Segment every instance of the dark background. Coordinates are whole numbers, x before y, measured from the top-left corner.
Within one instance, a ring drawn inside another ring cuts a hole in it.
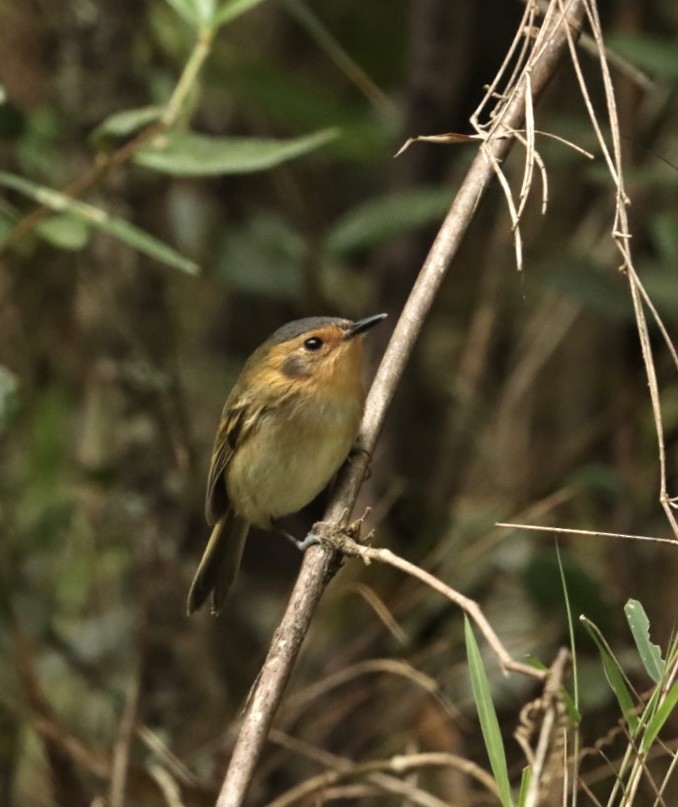
[[[0,263],[0,520],[2,579],[0,647],[0,804],[29,807],[90,801],[107,793],[123,715],[132,714],[128,805],[168,804],[151,772],[159,765],[181,789],[186,804],[211,804],[239,716],[293,582],[300,555],[276,535],[252,534],[235,591],[223,619],[184,615],[187,589],[208,533],[202,511],[209,452],[223,402],[246,356],[280,324],[306,315],[335,314],[352,318],[387,310],[390,318],[369,336],[370,377],[441,219],[477,146],[416,144],[395,161],[392,156],[409,135],[470,131],[468,119],[503,59],[523,10],[521,4],[499,0],[390,0],[386,3],[329,0],[307,6],[270,0],[220,31],[181,126],[215,136],[297,137],[332,125],[342,130],[336,141],[298,159],[257,174],[174,178],[130,163],[114,171],[88,193],[85,200],[150,232],[199,264],[198,277],[164,265],[99,232],[43,227],[22,239]],[[543,217],[536,185],[523,220],[524,270],[517,273],[509,217],[497,182],[484,199],[422,334],[392,406],[357,512],[369,505],[377,542],[422,565],[479,602],[515,657],[532,654],[548,665],[569,636],[553,535],[497,530],[495,520],[671,537],[660,505],[655,431],[627,282],[611,238],[615,197],[568,63],[539,105],[537,128],[572,140],[597,155],[593,162],[552,139],[537,139],[549,176],[549,208]],[[413,751],[447,751],[487,764],[470,694],[460,611],[395,571],[350,561],[330,585],[275,726],[311,746],[359,761]],[[61,188],[90,168],[98,148],[91,132],[112,113],[167,101],[193,44],[194,34],[168,3],[130,0],[0,0],[0,168],[48,187]],[[607,0],[599,5],[609,43],[646,73],[644,85],[615,71],[636,266],[671,334],[678,320],[678,106],[678,10],[671,0]],[[624,619],[623,603],[637,597],[650,615],[653,640],[665,647],[676,626],[677,552],[669,546],[580,536],[559,541],[572,610],[595,621],[642,689],[647,686]],[[585,746],[614,730],[619,717],[591,639],[577,632]],[[271,743],[258,771],[251,804],[263,804],[324,767]],[[515,774],[523,763],[511,738],[521,707],[537,690],[515,675],[506,681],[488,653],[487,662]],[[669,353],[653,330],[666,436],[670,492],[675,489],[678,386]],[[467,777],[444,769],[422,775],[420,786],[457,805],[484,803]],[[0,236],[32,207],[27,198],[8,190],[0,198]],[[594,102],[603,114],[602,88],[595,57],[581,55]],[[521,183],[523,151],[517,147],[504,167],[515,188]],[[318,503],[292,521],[299,536],[323,510]],[[302,7],[332,36],[330,44],[303,22]],[[150,730],[192,776],[148,743]],[[365,73],[356,77],[336,54],[348,54]],[[379,616],[379,601],[401,626],[398,633]],[[392,803],[363,793],[361,804]]]

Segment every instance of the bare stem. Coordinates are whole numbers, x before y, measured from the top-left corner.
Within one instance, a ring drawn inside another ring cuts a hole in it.
[[[449,266],[474,215],[479,201],[495,173],[493,165],[506,157],[525,118],[525,93],[515,93],[508,99],[498,99],[493,118],[497,123],[477,154],[437,235],[397,323],[369,394],[360,439],[367,451],[371,453],[379,434],[389,405],[417,338]],[[339,553],[319,544],[307,550],[286,610],[272,640],[268,654],[245,710],[241,727],[221,789],[216,807],[239,807],[243,804],[271,725],[322,592],[336,570]],[[530,81],[533,97],[538,97],[554,74],[569,37],[577,36],[583,14],[583,0],[552,0],[533,45],[537,57],[530,63]],[[325,516],[325,521],[337,525],[346,524],[366,471],[367,456],[361,454],[345,468]]]
[[[397,555],[387,548],[375,548],[359,544],[354,541],[343,539],[339,548],[344,554],[359,557],[368,562],[375,561],[389,565],[402,571],[419,580],[457,605],[468,614],[476,624],[497,657],[505,673],[513,670],[542,681],[546,676],[546,672],[529,665],[513,660],[484,615],[478,603],[455,590],[427,571]]]

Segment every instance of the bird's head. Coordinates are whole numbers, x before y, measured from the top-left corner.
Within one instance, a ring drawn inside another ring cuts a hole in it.
[[[387,314],[378,314],[354,322],[345,319],[328,317],[311,317],[291,322],[278,329],[253,355],[248,365],[248,375],[263,373],[261,380],[268,378],[267,383],[294,386],[319,396],[351,395],[355,390],[361,390],[362,360],[362,336],[371,328],[385,318]]]

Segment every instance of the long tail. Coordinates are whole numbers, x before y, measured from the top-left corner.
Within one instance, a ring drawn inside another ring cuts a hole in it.
[[[249,527],[248,523],[230,510],[214,526],[207,545],[195,575],[188,595],[187,610],[189,615],[201,608],[208,596],[212,594],[211,614],[218,615],[223,608],[229,590],[238,571]]]

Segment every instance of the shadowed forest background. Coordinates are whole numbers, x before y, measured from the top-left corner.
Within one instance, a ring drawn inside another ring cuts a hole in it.
[[[10,807],[212,805],[241,711],[301,561],[293,545],[273,534],[251,533],[241,572],[223,618],[184,615],[188,586],[208,534],[203,512],[205,478],[222,404],[247,355],[285,321],[321,313],[356,318],[386,310],[390,318],[367,339],[371,377],[415,277],[477,146],[416,143],[394,161],[403,140],[416,135],[471,131],[467,122],[503,60],[524,9],[509,0],[265,1],[220,29],[178,112],[160,158],[152,142],[91,183],[81,201],[145,231],[154,241],[93,221],[91,208],[66,209],[16,235],[15,225],[39,203],[41,188],[63,189],[160,117],[197,39],[177,0],[0,0],[0,240],[8,238],[0,268],[0,805]],[[495,528],[504,521],[671,538],[659,500],[656,432],[627,282],[611,237],[615,197],[568,61],[538,106],[536,125],[593,152],[593,161],[556,140],[538,139],[550,181],[547,213],[534,190],[523,221],[524,262],[517,272],[510,221],[498,182],[484,199],[430,316],[391,409],[355,513],[370,507],[375,539],[477,600],[514,657],[533,656],[547,664],[570,638],[554,535]],[[326,593],[252,789],[251,804],[264,805],[332,763],[328,753],[356,762],[414,752],[446,751],[488,766],[468,678],[461,611],[393,569],[348,561]],[[678,8],[673,0],[600,0],[606,44],[626,62],[614,72],[637,270],[670,334],[678,326]],[[665,649],[676,629],[678,554],[671,545],[577,536],[558,539],[574,622],[583,613],[599,627],[640,693],[648,686],[622,610],[630,597],[641,601],[650,619],[652,640]],[[604,738],[606,756],[618,756],[620,714],[591,637],[575,627],[584,747]],[[491,654],[485,659],[513,774],[524,764],[512,738],[522,706],[539,692],[528,679],[504,678]],[[670,354],[656,330],[651,332],[662,397],[669,494],[677,484],[678,382]],[[461,806],[499,803],[459,769],[423,769],[416,781],[445,802]],[[405,804],[359,780],[303,803]],[[581,767],[600,803],[607,802],[611,777],[601,754],[591,753]],[[121,749],[130,756],[123,801],[108,797]],[[322,499],[287,523],[300,538],[322,513]],[[596,105],[605,106],[595,57],[581,54]],[[524,164],[518,147],[504,166],[511,183],[520,186]],[[225,166],[226,138],[254,139],[255,171],[241,140]],[[203,156],[188,133],[215,138],[215,155]],[[678,717],[672,715],[662,735],[675,755]],[[266,165],[264,139],[288,142]],[[634,803],[657,804],[647,784]],[[678,804],[676,781],[659,804]]]

